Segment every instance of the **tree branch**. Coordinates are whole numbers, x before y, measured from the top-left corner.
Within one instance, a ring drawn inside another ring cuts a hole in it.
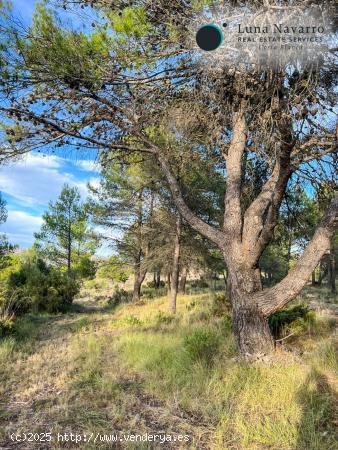
[[[224,203],[225,207],[224,212],[224,220],[223,229],[232,239],[238,243],[240,242],[242,229],[241,204],[242,159],[246,143],[246,123],[244,113],[242,110],[234,115],[233,124],[233,136],[229,147],[226,161],[227,177],[227,185]]]
[[[278,158],[272,173],[268,181],[266,182],[257,198],[252,203],[246,211],[244,216],[243,237],[243,251],[249,255],[248,262],[251,266],[256,264],[264,249],[271,237],[278,218],[278,212],[285,190],[288,181],[291,173],[290,158],[290,149],[286,149]]]
[[[167,181],[176,206],[179,212],[182,216],[189,224],[190,226],[202,235],[214,242],[219,248],[225,250],[225,235],[222,231],[218,230],[205,222],[193,213],[184,200],[180,186],[172,171],[169,163],[159,148],[153,146],[152,149],[161,167]]]
[[[311,274],[325,253],[329,251],[331,239],[338,226],[338,194],[331,203],[324,217],[318,226],[312,239],[306,248],[303,254],[299,259],[296,265],[282,281],[272,288],[258,292],[252,297],[252,301],[257,304],[260,309],[265,316],[269,316],[281,308],[294,298],[302,290],[309,278]]]

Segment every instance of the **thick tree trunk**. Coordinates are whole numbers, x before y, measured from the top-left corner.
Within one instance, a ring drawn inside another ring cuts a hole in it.
[[[274,350],[274,341],[270,331],[267,318],[257,306],[251,301],[251,294],[262,290],[261,278],[259,269],[243,270],[230,270],[229,276],[230,284],[230,296],[233,314],[233,329],[236,340],[241,353],[245,355],[260,354],[267,354]]]
[[[274,347],[274,342],[270,330],[267,319],[256,307],[249,304],[246,306],[233,302],[233,328],[235,337],[241,353],[246,355],[257,354],[266,354],[271,352]]]
[[[187,274],[188,272],[186,267],[183,267],[181,272],[181,276],[179,286],[179,292],[183,293],[184,295],[186,292],[186,286]]]
[[[176,223],[176,230],[174,244],[174,249],[171,275],[171,287],[170,294],[169,311],[172,315],[176,313],[176,303],[178,290],[179,274],[180,247],[181,230],[182,226],[182,219],[179,213]]]

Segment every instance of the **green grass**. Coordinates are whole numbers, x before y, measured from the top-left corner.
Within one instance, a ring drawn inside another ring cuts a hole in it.
[[[338,436],[335,430],[337,401],[337,350],[334,344],[334,317],[317,314],[304,326],[293,328],[297,331],[271,359],[250,364],[239,359],[231,329],[231,319],[218,297],[206,292],[202,294],[179,296],[176,317],[167,313],[167,297],[146,300],[136,304],[119,305],[115,310],[86,311],[85,306],[77,312],[61,315],[30,315],[16,321],[14,335],[0,340],[0,446],[6,446],[8,440],[5,429],[16,416],[13,428],[33,428],[38,431],[52,429],[54,433],[69,429],[81,433],[106,433],[114,430],[127,433],[153,433],[160,430],[170,433],[179,432],[193,436],[195,443],[175,448],[201,448],[239,450],[334,450]],[[132,449],[151,448],[137,443],[123,446]],[[113,444],[97,443],[95,448],[113,448]],[[83,444],[80,448],[92,449],[91,444]],[[63,448],[60,443],[50,448]]]

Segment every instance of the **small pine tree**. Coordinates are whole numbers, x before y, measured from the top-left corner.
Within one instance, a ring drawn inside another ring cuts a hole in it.
[[[71,187],[65,184],[56,202],[49,202],[49,210],[42,215],[43,221],[40,232],[34,234],[36,241],[35,245],[39,253],[49,260],[50,262],[59,266],[66,266],[68,276],[73,276],[76,269],[77,264],[82,264],[83,258],[93,255],[98,245],[98,240],[89,224],[89,213],[87,204],[82,202],[79,191],[76,187]]]

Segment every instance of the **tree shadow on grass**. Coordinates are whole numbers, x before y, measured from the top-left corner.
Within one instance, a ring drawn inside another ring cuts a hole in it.
[[[298,430],[298,436],[297,443],[294,450],[333,450],[337,449],[338,435],[337,427],[338,421],[338,396],[334,389],[331,387],[327,376],[313,369],[308,376],[304,384],[298,393],[298,401],[302,408],[302,418]]]

